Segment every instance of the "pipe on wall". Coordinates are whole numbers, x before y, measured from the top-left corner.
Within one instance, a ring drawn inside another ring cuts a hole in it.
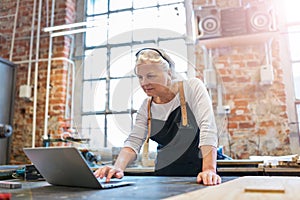
[[[50,33],[49,39],[48,56],[47,72],[46,89],[46,98],[45,103],[44,124],[44,128],[43,139],[48,139],[48,112],[49,102],[50,84],[50,78],[51,66],[52,52],[53,38],[51,35],[51,31]],[[50,26],[53,26],[54,24],[54,16],[55,4],[55,0],[52,1],[51,15],[50,22]],[[65,110],[67,108],[66,106]]]
[[[31,70],[32,58],[33,42],[34,36],[35,20],[36,6],[36,2],[37,4],[36,0],[34,0],[33,9],[32,21],[31,30],[30,42],[29,53],[28,71],[27,81],[27,85],[30,86]]]
[[[14,14],[9,14],[11,15],[0,16],[0,19],[5,18],[14,17],[16,15]]]
[[[195,16],[194,16],[192,0],[186,0],[184,1],[184,5],[186,12],[186,30],[187,38],[186,42],[187,46],[187,62],[188,60],[187,74],[188,78],[192,78],[196,77],[195,62],[196,62],[195,55],[195,48],[196,34],[194,30],[195,30],[195,25],[194,20]]]
[[[37,102],[37,94],[38,76],[38,72],[39,62],[35,62],[35,71],[34,88],[34,95],[33,112],[33,118],[32,135],[32,145],[33,149],[35,147],[36,129],[36,120]],[[38,18],[37,28],[36,45],[36,56],[35,60],[38,60],[39,58],[39,52],[40,34],[41,21],[42,7],[42,0],[39,0]]]
[[[14,46],[15,37],[17,22],[19,7],[20,0],[17,0],[16,10],[14,18],[14,26],[12,36],[12,38],[10,52],[9,60],[12,61]]]

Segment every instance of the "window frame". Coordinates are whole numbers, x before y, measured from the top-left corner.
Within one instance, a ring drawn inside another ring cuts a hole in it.
[[[114,114],[131,114],[131,127],[133,126],[134,120],[133,114],[134,116],[138,109],[132,109],[132,106],[126,110],[118,111],[110,110],[109,100],[110,96],[108,91],[106,99],[105,110],[92,112],[81,110],[81,123],[82,121],[82,117],[87,116],[96,115],[94,116],[100,115],[104,115],[104,136],[103,141],[104,139],[103,147],[109,147],[107,139],[109,134],[107,130],[107,116]],[[152,40],[134,43],[133,45],[143,45],[152,44],[156,41],[156,45],[163,41],[170,40],[176,40],[180,39],[186,41],[191,38],[190,34],[191,34],[192,24],[187,24],[185,32],[186,34],[176,38],[160,38],[155,41]],[[92,47],[88,47],[85,45],[86,35],[84,33],[83,52],[96,48],[107,48],[107,55],[111,54],[111,49],[122,46],[126,46],[132,45],[132,43],[112,44],[97,45]],[[109,81],[113,79],[119,79],[128,78],[133,79],[136,77],[131,75],[126,77],[111,77],[101,78],[97,80],[95,79],[85,79],[83,74],[82,85],[84,85],[84,82],[91,81],[100,81],[98,80],[106,81],[106,85],[108,85],[108,89],[109,91]],[[110,15],[111,13],[115,13],[123,11],[129,11],[133,12],[134,8],[128,8],[119,10],[109,11],[104,13],[100,13],[93,15],[85,13],[85,18],[98,16],[105,15]],[[190,60],[187,63],[187,71],[185,72],[188,77],[192,77],[196,72],[190,67],[195,65],[193,65],[194,60],[190,57],[185,59]],[[193,48],[189,40],[186,44],[187,51],[186,53],[188,57],[190,52]],[[179,1],[174,4],[178,4],[178,2],[182,3],[186,9],[186,5],[190,1]],[[152,6],[144,8],[139,8],[137,9],[157,8],[162,5],[155,5],[157,6]],[[108,55],[107,67],[109,67],[110,60]],[[81,103],[81,108],[83,108],[83,100]],[[172,5],[173,3],[165,5],[165,6]],[[82,124],[81,129],[85,129]],[[85,12],[87,8],[85,4]],[[187,14],[187,9],[185,11]],[[134,52],[131,53],[134,54]]]
[[[300,67],[300,59],[299,55],[298,58],[293,58],[294,52],[292,47],[291,44],[295,44],[295,41],[293,42],[292,38],[296,39],[291,35],[296,34],[300,35],[300,21],[299,19],[291,21],[289,21],[288,16],[288,15],[292,13],[287,13],[287,6],[290,2],[290,4],[294,3],[290,1],[286,1],[284,2],[285,12],[285,18],[284,22],[285,22],[284,26],[285,32],[283,33],[287,36],[287,40],[286,40],[288,48],[289,54],[289,58],[288,56],[290,66],[291,76],[291,82],[293,89],[293,100],[294,104],[293,107],[295,115],[295,118],[291,120],[289,124],[292,131],[297,131],[299,139],[300,137],[300,97],[297,98],[297,90],[299,94],[300,86],[296,84],[296,76],[294,70],[294,65],[299,65]],[[294,127],[296,124],[296,128]]]

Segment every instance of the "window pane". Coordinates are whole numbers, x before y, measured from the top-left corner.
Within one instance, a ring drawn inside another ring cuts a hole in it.
[[[178,2],[182,2],[184,1],[172,0],[158,0],[159,4],[161,5],[165,4],[169,4]]]
[[[132,79],[130,78],[126,78],[114,80],[111,80],[110,93],[110,109],[114,111],[125,111],[129,109],[133,106],[133,109],[138,110],[143,101],[147,96],[142,89],[136,77]]]
[[[107,0],[87,0],[87,15],[97,14],[102,13],[106,13],[108,11],[107,7],[108,3]]]
[[[94,99],[93,99],[95,88],[95,83],[90,81],[83,83],[83,102],[82,109],[83,107],[83,112],[94,111],[94,106],[93,108],[94,101],[93,103]]]
[[[110,134],[108,134],[108,147],[117,146],[121,146],[121,148],[124,144],[124,142],[127,138],[129,134],[131,129],[132,129],[131,124],[131,118],[129,114],[121,114],[117,115],[108,115],[107,118],[108,129],[107,129]],[[149,150],[152,151],[156,151],[157,145],[157,143],[151,140],[150,139],[149,146]]]
[[[106,48],[100,48],[102,49],[97,48],[99,49],[90,50],[86,51],[86,57],[84,63],[84,79],[90,79],[101,78],[106,77],[107,56],[107,52]]]
[[[156,6],[157,4],[157,0],[133,0],[133,7],[136,8],[148,7],[152,6]]]
[[[85,81],[83,84],[83,103],[82,108],[83,106],[83,112],[90,112],[101,111],[105,110],[106,91],[105,86],[106,86],[105,81]]]
[[[294,84],[295,90],[295,97],[296,99],[300,99],[300,63],[296,63],[292,65],[293,69]]]
[[[167,6],[163,6],[159,8],[159,19],[158,17],[160,33],[159,31],[160,38],[161,37],[171,37],[178,34],[184,35],[186,31],[185,28],[186,22],[185,13],[185,9],[183,5],[184,4],[174,4],[176,5]],[[165,31],[165,30],[169,30],[170,31]],[[172,23],[175,22],[177,23]]]
[[[292,22],[296,22],[298,21],[299,23],[300,15],[299,9],[300,5],[300,2],[297,0],[286,0],[284,1],[285,5],[285,8],[287,17],[287,21],[291,23]]]
[[[109,19],[108,42],[116,44],[117,43],[121,43],[131,41],[132,35],[131,31],[132,29],[132,13],[128,11],[129,12],[123,12],[113,13],[109,15]]]
[[[100,147],[104,147],[104,137],[105,139],[104,132],[104,115],[97,116],[95,115],[92,115],[88,116],[83,116],[82,119],[82,131],[81,129],[82,138],[86,138],[90,139],[89,144],[89,148],[93,149],[97,149]]]
[[[143,90],[139,85],[135,90],[133,90],[132,98],[133,102],[133,109],[138,110],[139,110],[140,107],[143,102],[147,97],[147,96]],[[137,79],[136,82],[138,82]]]
[[[120,114],[118,115],[108,115],[107,118],[107,126],[108,124],[107,130],[109,134],[108,135],[108,147],[115,146],[121,146],[121,148],[124,144],[125,139],[127,138],[129,133],[131,129],[131,118],[129,114]]]
[[[118,10],[127,8],[131,8],[132,6],[132,0],[110,0],[110,8],[111,12],[113,10]]]
[[[113,77],[119,77],[128,76],[132,75],[134,67],[134,64],[132,63],[131,52],[131,47],[127,46],[128,47],[122,47],[112,48],[111,51],[111,57],[110,76]]]
[[[300,42],[300,26],[289,27],[289,32],[292,32],[289,35],[290,50],[291,54],[291,59],[294,60],[300,60]]]
[[[148,8],[150,9],[145,9],[137,10],[133,11],[133,40],[136,41],[155,40],[157,40],[158,36],[158,9],[156,8]]]
[[[86,37],[86,46],[88,47],[97,46],[103,44],[105,44],[107,40],[107,20],[107,15],[102,15],[104,16],[87,17],[87,22],[90,22],[90,25],[87,26]]]
[[[115,79],[110,81],[111,85],[110,86],[110,109],[114,111],[125,111],[129,109],[128,105],[131,100],[132,83],[131,78],[124,78],[122,79]]]
[[[102,81],[97,81],[96,83],[94,96],[94,110],[97,111],[103,111],[105,110],[106,98],[107,98],[106,95],[107,94],[106,89],[106,81],[104,80]]]

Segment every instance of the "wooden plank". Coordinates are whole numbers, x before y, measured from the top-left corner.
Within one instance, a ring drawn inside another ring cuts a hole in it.
[[[246,167],[224,167],[222,168],[218,168],[218,172],[262,172],[265,170],[262,168]]]
[[[277,200],[287,200],[289,199],[294,200],[298,195],[298,191],[300,187],[300,177],[283,177],[278,176],[274,177],[262,176],[245,176],[219,185],[206,187],[206,188],[168,198],[165,199],[170,200],[195,199],[199,199],[200,196],[202,200],[205,199],[240,200],[268,199]],[[253,189],[251,193],[247,189]]]
[[[295,168],[289,167],[283,168],[285,167],[277,167],[271,168],[265,167],[264,170],[266,172],[296,172],[300,173],[300,168]]]
[[[129,167],[125,169],[125,172],[129,172],[140,173],[150,172],[154,172],[154,167],[145,167],[140,166],[136,167]]]
[[[279,185],[272,183],[272,184],[268,185],[270,184],[264,185],[258,185],[246,186],[244,190],[246,192],[266,192],[273,193],[271,192],[278,193],[284,193],[285,191],[284,187],[283,185]]]
[[[250,165],[248,164],[253,165],[257,165],[263,163],[263,161],[261,160],[257,160],[241,159],[237,159],[235,160],[217,160],[217,164],[220,165]]]

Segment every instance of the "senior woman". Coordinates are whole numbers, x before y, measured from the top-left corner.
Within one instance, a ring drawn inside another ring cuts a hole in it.
[[[108,183],[112,177],[117,178],[123,178],[125,167],[135,160],[143,145],[147,147],[149,139],[153,140],[158,143],[157,150],[157,156],[155,162],[155,175],[172,176],[193,176],[197,177],[197,183],[202,183],[205,185],[215,185],[221,183],[221,178],[216,172],[216,161],[217,153],[216,149],[218,140],[217,132],[211,100],[203,83],[200,79],[195,78],[182,81],[179,81],[174,78],[174,61],[166,54],[164,50],[156,48],[144,48],[137,52],[136,57],[135,72],[138,78],[143,91],[147,94],[148,98],[144,100],[137,114],[135,124],[133,129],[126,140],[114,166],[107,166],[97,169],[94,173],[96,177],[105,178]]]

